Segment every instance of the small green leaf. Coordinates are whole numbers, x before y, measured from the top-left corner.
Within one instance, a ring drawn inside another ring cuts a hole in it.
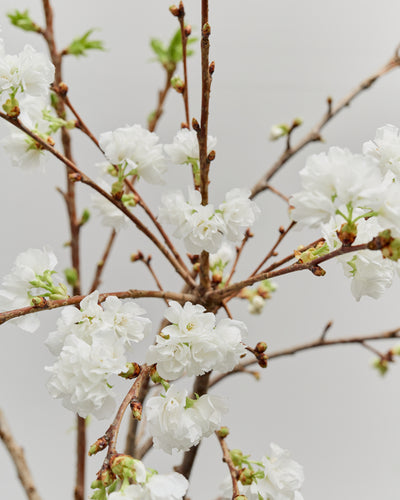
[[[96,30],[90,29],[83,35],[81,37],[75,38],[67,48],[65,53],[77,56],[86,56],[88,50],[100,50],[104,51],[105,49],[103,43],[103,41],[99,40],[89,40],[90,35]]]
[[[36,32],[40,31],[40,27],[35,23],[32,20],[29,15],[28,10],[22,11],[16,10],[7,14],[8,17],[13,25],[23,30],[28,31],[32,31]]]

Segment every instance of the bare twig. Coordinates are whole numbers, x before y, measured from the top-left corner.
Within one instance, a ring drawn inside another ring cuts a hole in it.
[[[103,293],[99,295],[99,303],[103,302],[108,296],[115,296],[121,299],[130,298],[152,298],[171,299],[183,303],[187,301],[195,302],[197,298],[194,294],[163,291],[138,290],[132,289],[131,290],[120,292]],[[34,313],[53,309],[70,305],[77,305],[87,296],[83,295],[79,295],[60,300],[45,300],[41,306],[29,306],[0,313],[0,325],[12,319]]]
[[[110,254],[111,249],[116,237],[117,233],[115,229],[112,229],[105,249],[101,259],[97,264],[96,269],[95,275],[93,280],[91,288],[91,293],[98,288],[101,282],[101,275]]]
[[[397,51],[384,66],[364,80],[335,106],[329,105],[327,111],[321,119],[308,134],[295,145],[291,146],[289,141],[289,146],[267,172],[254,186],[251,193],[251,198],[253,198],[263,191],[268,188],[268,184],[270,180],[287,162],[290,159],[307,145],[313,142],[321,140],[321,132],[325,125],[333,119],[340,111],[349,106],[354,99],[365,90],[369,88],[379,79],[384,75],[400,65],[400,58]]]
[[[223,436],[222,438],[220,434],[217,430],[215,433],[217,437],[221,447],[223,454],[223,461],[227,464],[231,478],[232,482],[232,498],[235,499],[240,494],[238,484],[238,471],[234,465],[230,453],[230,451]]]
[[[190,128],[190,115],[189,111],[188,88],[187,60],[187,42],[188,34],[185,28],[185,22],[184,20],[185,16],[185,12],[183,3],[181,0],[179,7],[179,13],[178,18],[180,26],[181,35],[182,51],[182,58],[184,74],[184,87],[182,95],[184,102],[186,122],[187,127]]]
[[[167,95],[171,87],[171,79],[175,71],[175,67],[173,70],[166,68],[166,79],[164,89],[159,91],[157,107],[148,123],[148,128],[150,132],[153,132],[155,129],[159,119],[163,112],[163,106]]]
[[[240,247],[236,247],[236,255],[234,263],[233,263],[231,271],[225,283],[226,287],[230,282],[236,270],[237,265],[245,245],[249,239],[249,238],[253,236],[253,235],[249,229],[247,229],[244,237],[241,243]]]
[[[18,445],[13,436],[4,415],[0,409],[0,438],[4,443],[12,459],[17,470],[18,476],[21,483],[29,500],[41,500],[41,497],[36,489],[32,475],[25,458],[23,448]]]
[[[274,352],[268,355],[268,360],[277,359],[282,357],[291,356],[299,352],[312,349],[332,346],[337,345],[345,345],[358,344],[365,348],[366,347],[365,342],[400,338],[400,328],[390,330],[376,334],[359,336],[329,340],[320,337],[316,340]],[[257,364],[257,359],[251,359],[236,366],[232,372],[214,377],[209,384],[209,388],[213,386],[231,374],[243,372],[245,368],[251,365]],[[379,357],[383,357],[378,351],[374,351]]]

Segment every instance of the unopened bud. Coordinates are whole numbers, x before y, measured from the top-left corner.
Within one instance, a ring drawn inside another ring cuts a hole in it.
[[[111,457],[110,466],[113,473],[117,476],[122,479],[127,478],[134,478],[135,472],[135,459],[128,455],[121,454],[117,454]]]
[[[184,34],[185,32],[186,37],[189,37],[192,31],[192,29],[191,25],[186,25],[184,29]]]
[[[68,92],[68,87],[66,83],[64,82],[60,82],[58,86],[58,93],[63,96],[66,96]]]
[[[213,74],[215,70],[215,61],[212,61],[209,66],[209,72],[210,76],[213,75]]]
[[[171,78],[171,85],[177,92],[182,94],[184,92],[185,88],[185,82],[178,76],[173,76],[175,77]]]
[[[211,33],[211,28],[209,23],[206,23],[203,25],[202,32],[203,37],[209,37]]]
[[[197,132],[201,131],[200,130],[200,126],[198,122],[194,117],[192,120],[192,128]]]
[[[140,250],[139,252],[131,254],[130,258],[131,262],[134,262],[145,259],[144,258],[144,256],[142,252]]]
[[[97,441],[95,443],[90,446],[88,454],[91,456],[106,448],[108,444],[108,440],[103,436],[101,438],[97,439]]]
[[[37,296],[36,297],[32,297],[31,302],[32,306],[35,307],[41,308],[46,307],[47,303],[47,299],[45,297]]]
[[[136,362],[126,363],[127,370],[124,372],[119,373],[119,376],[126,379],[131,379],[135,378],[139,376],[141,369],[140,367]]]
[[[266,368],[268,364],[268,356],[264,353],[260,353],[257,357],[257,359],[258,363],[261,368]]]
[[[255,351],[259,353],[262,353],[266,351],[267,347],[267,346],[266,342],[261,341],[256,344]]]
[[[222,273],[218,272],[214,272],[212,275],[212,281],[214,284],[218,284],[222,282],[223,277]]]
[[[357,226],[355,223],[351,222],[347,222],[343,224],[342,223],[341,229],[336,232],[339,239],[342,242],[343,246],[351,246],[355,240],[357,236]]]
[[[51,146],[54,146],[55,144],[55,143],[54,139],[50,136],[48,136],[46,140],[47,144]]]
[[[82,180],[82,175],[78,173],[74,172],[75,173],[71,173],[68,175],[68,179],[73,182],[78,182]]]
[[[150,377],[153,383],[157,384],[161,383],[162,379],[158,373],[156,369],[156,365],[153,365],[150,371]]]
[[[216,154],[215,150],[214,150],[210,151],[210,152],[207,157],[207,161],[210,162],[214,161],[216,156]]]
[[[130,407],[132,412],[133,418],[139,421],[140,421],[142,417],[142,404],[137,400],[133,400],[130,403]]]
[[[254,471],[248,468],[244,468],[240,473],[239,477],[239,481],[244,485],[250,485],[253,481]]]
[[[229,434],[229,429],[226,427],[221,427],[217,432],[218,436],[222,439],[226,438]]]
[[[244,458],[242,451],[238,449],[232,449],[234,450],[230,450],[230,453],[233,464],[237,467],[241,467],[242,462]]]
[[[175,5],[173,5],[169,7],[169,9],[173,16],[178,17],[179,15],[179,8]]]
[[[318,265],[314,265],[309,268],[312,273],[316,276],[321,277],[325,275],[326,273],[326,271]]]
[[[109,469],[102,470],[101,469],[97,476],[98,480],[106,487],[110,486],[116,479],[116,475]]]

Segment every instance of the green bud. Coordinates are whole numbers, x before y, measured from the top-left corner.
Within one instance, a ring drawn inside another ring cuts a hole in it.
[[[193,407],[195,402],[193,399],[186,397],[186,400],[185,409],[188,409]]]
[[[134,418],[135,419],[139,421],[141,420],[142,416],[142,409],[143,409],[142,405],[139,401],[135,400],[132,400],[130,404],[131,411]]]
[[[222,427],[217,431],[219,437],[222,439],[226,438],[229,434],[229,430],[226,426]]]
[[[80,222],[80,226],[82,226],[88,222],[90,218],[91,215],[89,210],[86,208],[85,208],[82,213],[82,214]]]
[[[392,239],[392,240],[388,246],[383,248],[382,251],[382,256],[396,262],[400,259],[400,238],[394,238],[396,239]]]
[[[353,222],[347,222],[343,224],[342,223],[341,229],[336,232],[339,239],[342,242],[343,246],[351,246],[355,240],[357,236],[357,225]]]
[[[246,468],[242,470],[239,476],[239,481],[244,485],[250,485],[253,481],[254,471],[248,468]]]
[[[269,140],[273,141],[277,140],[280,138],[288,135],[290,130],[290,127],[286,124],[281,124],[277,125],[273,125],[270,130]]]
[[[255,348],[255,351],[259,353],[261,353],[265,352],[267,348],[267,344],[264,342],[258,342]]]
[[[31,298],[31,305],[35,307],[44,307],[47,305],[47,301],[45,297],[37,296]]]
[[[137,202],[136,196],[132,193],[128,193],[130,194],[123,194],[121,200],[124,205],[128,207],[135,207]]]
[[[174,76],[171,80],[170,82],[172,87],[173,88],[179,93],[183,93],[185,89],[185,82],[178,76]]]
[[[241,450],[237,449],[232,449],[234,450],[230,450],[230,453],[233,464],[237,467],[241,467],[242,466],[243,460],[245,460],[246,457],[243,454]]]
[[[105,49],[103,43],[103,41],[99,40],[89,40],[89,38],[95,30],[93,29],[89,29],[85,34],[80,37],[75,38],[71,43],[65,50],[66,53],[76,56],[86,56],[88,50],[99,50],[104,51]]]
[[[152,381],[154,384],[158,384],[162,383],[162,379],[163,380],[158,373],[156,369],[155,365],[151,368],[150,373],[150,377]]]
[[[128,455],[118,454],[113,456],[110,462],[110,466],[113,473],[122,480],[132,479],[136,481],[136,471],[135,467],[137,462],[139,461]]]
[[[131,379],[135,378],[139,375],[140,371],[140,366],[136,363],[128,363],[126,364],[127,370],[124,372],[119,373],[119,376],[126,379]]]
[[[90,446],[88,454],[91,456],[101,451],[107,447],[108,443],[107,439],[103,436],[104,437],[99,438],[95,443]],[[103,484],[101,481],[99,482],[102,484]]]
[[[20,110],[18,100],[13,96],[10,97],[10,98],[6,100],[2,107],[6,114],[10,117],[15,118],[19,116],[20,114]]]
[[[21,29],[26,31],[30,31],[39,32],[40,28],[37,24],[32,21],[29,15],[28,10],[21,12],[16,9],[16,10],[7,14],[7,16],[10,20],[13,25]]]
[[[388,361],[380,358],[375,358],[372,363],[372,367],[376,369],[382,377],[383,376],[384,376],[388,370]]]
[[[112,194],[114,198],[121,200],[123,195],[124,184],[123,180],[116,180],[112,185],[111,190],[111,194]]]
[[[78,281],[78,273],[76,269],[74,268],[67,268],[65,269],[64,270],[64,274],[68,284],[72,286],[72,287],[76,285]]]

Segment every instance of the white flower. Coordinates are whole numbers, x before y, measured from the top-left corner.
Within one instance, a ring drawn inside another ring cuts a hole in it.
[[[109,417],[114,409],[115,403],[108,380],[111,374],[117,374],[126,370],[126,359],[124,355],[125,351],[122,342],[115,342],[115,336],[113,332],[104,330],[93,336],[91,345],[74,335],[68,335],[58,359],[54,365],[46,368],[52,375],[48,383],[48,390],[53,397],[62,399],[63,404],[66,408],[78,413],[82,417],[92,414],[100,419]]]
[[[226,237],[232,241],[237,242],[242,241],[243,235],[243,231],[248,227],[252,226],[255,221],[257,215],[260,211],[256,204],[249,199],[250,191],[245,189],[235,188],[228,192],[225,197],[225,201],[219,207],[222,213],[223,219],[226,225]]]
[[[327,223],[336,213],[339,208],[347,216],[349,203],[353,209],[360,207],[366,212],[373,206],[375,206],[381,194],[382,176],[376,162],[369,157],[351,154],[349,150],[332,147],[328,152],[310,156],[307,160],[306,166],[300,173],[303,190],[292,196],[291,203],[294,207],[291,212],[291,217],[302,224],[314,227],[322,223]]]
[[[57,263],[57,259],[54,253],[48,250],[30,249],[18,255],[11,273],[4,277],[0,291],[0,307],[2,311],[25,307],[31,305],[31,298],[36,295],[43,294],[44,290],[35,288],[31,283],[38,276],[42,276],[47,271],[53,271]],[[33,333],[39,326],[39,320],[36,315],[30,315],[11,320],[22,329]]]
[[[23,50],[17,55],[5,55],[0,53],[0,94],[5,91],[10,92],[24,92],[29,95],[38,97],[48,95],[50,85],[54,79],[54,66],[45,55],[37,52],[30,45],[26,45]]]
[[[212,253],[217,251],[222,243],[226,228],[225,224],[220,214],[215,214],[213,205],[209,205],[196,207],[186,222],[181,228],[182,235],[185,235],[184,238],[186,249],[193,254],[199,254],[202,250]]]
[[[400,143],[399,128],[389,124],[377,129],[374,140],[364,143],[363,148],[363,153],[370,156],[379,162],[379,166],[382,170],[383,174],[385,174],[389,171],[396,176],[396,180],[400,180]]]
[[[203,374],[214,369],[223,372],[231,371],[245,352],[242,342],[243,337],[247,335],[247,329],[244,323],[229,319],[223,319],[215,326],[216,322],[215,315],[206,311],[202,306],[186,302],[183,309],[178,303],[171,301],[165,316],[172,324],[164,328],[157,337],[156,344],[150,347],[147,356],[147,363],[157,363],[157,370],[161,377],[167,380],[174,380],[185,374],[189,376]]]
[[[110,326],[113,329],[117,336],[123,340],[125,344],[129,344],[133,342],[139,342],[149,333],[151,326],[151,321],[147,318],[141,316],[147,312],[142,308],[132,299],[126,299],[123,301],[114,296],[108,296],[103,305],[104,313],[103,319],[105,324]]]
[[[146,312],[130,299],[123,301],[113,296],[108,297],[104,304],[104,309],[98,304],[99,292],[96,290],[81,301],[80,308],[70,307],[63,310],[57,324],[57,331],[50,333],[46,343],[49,349],[58,358],[52,367],[46,368],[53,375],[48,384],[49,391],[53,397],[63,399],[63,406],[77,412],[82,416],[92,414],[99,418],[106,418],[114,408],[114,400],[109,383],[109,376],[126,371],[126,351],[131,343],[141,341],[149,329],[151,321],[141,316]]]
[[[175,472],[167,475],[161,474],[153,474],[145,484],[128,485],[124,489],[117,492],[114,492],[109,495],[109,500],[182,500],[188,488],[189,483],[183,475],[182,475]]]
[[[226,407],[220,398],[216,396],[204,395],[188,404],[187,398],[188,394],[186,390],[179,390],[172,384],[164,396],[156,396],[149,399],[146,404],[145,409],[149,432],[153,438],[154,446],[162,449],[167,453],[171,454],[173,449],[186,452],[191,447],[198,444],[203,436],[208,436],[219,427],[221,423],[222,413],[226,411]]]
[[[216,253],[209,254],[209,265],[211,271],[218,271],[223,272],[226,266],[234,260],[236,253],[234,249],[230,243],[224,242],[221,246]]]
[[[180,165],[192,163],[193,160],[198,162],[199,158],[199,149],[197,135],[195,131],[184,128],[177,133],[173,140],[173,144],[165,145],[164,148],[173,163]],[[208,135],[207,142],[207,155],[215,148],[217,141],[214,137]]]
[[[264,298],[257,294],[254,294],[249,300],[249,307],[248,309],[251,314],[261,314],[265,305],[265,301],[266,302]]]
[[[107,227],[111,227],[117,231],[121,229],[126,227],[129,223],[129,218],[117,207],[107,199],[103,196],[98,193],[96,193],[91,196],[92,205],[94,209],[98,211],[101,217],[101,221],[103,225]],[[111,188],[106,181],[100,178],[97,182],[100,187],[105,191],[109,193],[111,192]]]
[[[6,153],[10,155],[11,161],[13,165],[22,168],[43,172],[45,163],[49,157],[44,150],[36,145],[33,139],[23,132],[15,131],[8,136],[2,139],[1,143]]]
[[[134,170],[137,175],[144,178],[147,182],[155,184],[163,184],[162,174],[167,170],[166,162],[163,154],[162,145],[158,143],[158,136],[136,124],[130,127],[119,128],[112,132],[101,133],[99,142],[107,158],[112,164],[119,165],[126,162],[129,168]]]
[[[175,191],[164,194],[161,199],[161,205],[159,209],[159,218],[161,222],[165,223],[172,224],[178,227],[182,226],[190,216],[192,209],[188,203],[185,200],[183,193],[180,191]]]

